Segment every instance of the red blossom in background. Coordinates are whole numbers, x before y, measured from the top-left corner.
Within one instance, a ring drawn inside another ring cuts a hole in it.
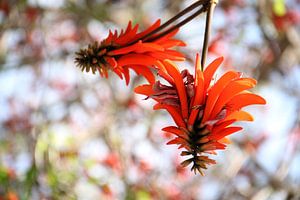
[[[296,10],[288,10],[288,11],[283,14],[284,15],[279,15],[274,12],[272,14],[272,19],[274,24],[277,29],[277,30],[282,31],[286,31],[286,29],[292,26],[298,25],[300,22],[300,12]]]
[[[130,21],[125,31],[123,29],[119,35],[116,29],[114,32],[110,31],[108,37],[100,43],[96,42],[92,45],[89,45],[88,48],[81,50],[77,53],[76,64],[84,71],[90,72],[90,68],[94,74],[98,70],[101,76],[108,77],[108,70],[114,71],[121,79],[125,78],[127,85],[130,79],[129,68],[134,70],[138,74],[144,76],[151,84],[156,80],[150,69],[153,66],[157,66],[157,61],[161,61],[165,59],[168,59],[176,61],[183,61],[184,57],[183,54],[175,50],[169,49],[176,46],[185,46],[185,43],[179,40],[173,38],[179,30],[177,29],[163,35],[151,34],[155,31],[160,28],[160,20],[158,20],[147,29],[139,33],[138,32],[138,24],[133,27]]]
[[[3,196],[0,196],[0,200],[19,200],[18,195],[13,191],[8,191],[6,195],[2,197]]]
[[[166,85],[158,81],[154,84],[142,85],[135,89],[135,93],[146,95],[158,102],[153,109],[166,109],[175,121],[176,126],[169,126],[162,129],[165,131],[173,134],[177,137],[166,144],[178,144],[180,148],[186,149],[180,155],[192,157],[182,162],[182,166],[187,166],[191,163],[193,163],[191,170],[198,172],[203,175],[202,169],[207,169],[207,165],[217,163],[206,155],[211,154],[215,154],[215,150],[224,150],[229,140],[225,137],[242,129],[240,126],[232,126],[233,123],[239,121],[253,121],[253,117],[247,112],[241,110],[243,107],[254,104],[264,104],[267,102],[261,97],[248,91],[256,85],[256,80],[251,78],[243,78],[240,72],[228,71],[211,85],[215,72],[223,61],[222,57],[215,60],[203,71],[201,72],[198,54],[196,58],[195,74],[193,77],[186,69],[180,72],[176,65],[167,60],[162,62],[158,74],[170,84]]]
[[[15,199],[208,199],[300,199],[299,143],[300,139],[300,108],[299,33],[299,0],[250,1],[240,0],[223,0],[218,3],[211,22],[212,26],[209,36],[207,57],[212,58],[223,56],[222,72],[233,69],[229,66],[236,65],[238,70],[246,73],[250,77],[255,77],[259,84],[255,91],[260,91],[268,102],[267,106],[251,107],[256,123],[238,123],[247,129],[236,136],[223,157],[208,155],[213,159],[221,159],[216,167],[210,172],[208,177],[197,178],[189,171],[192,166],[184,167],[181,162],[190,156],[181,157],[179,152],[185,148],[174,151],[160,142],[175,138],[174,133],[157,130],[167,126],[177,126],[172,122],[168,112],[159,112],[148,110],[150,101],[139,101],[132,93],[132,89],[141,80],[148,84],[144,77],[136,76],[133,69],[129,67],[131,82],[130,87],[121,87],[125,82],[115,75],[111,67],[107,67],[109,79],[98,77],[97,67],[95,79],[88,77],[80,78],[79,70],[74,68],[73,57],[79,46],[84,49],[95,41],[101,42],[107,35],[99,35],[108,24],[113,26],[123,24],[118,30],[118,37],[122,28],[126,29],[128,21],[139,22],[138,34],[147,28],[159,17],[180,16],[178,9],[185,7],[190,1],[116,1],[102,1],[96,0],[80,1],[25,1],[0,0],[0,79],[2,84],[0,99],[0,200]],[[187,53],[201,48],[203,28],[198,22],[209,19],[204,16],[195,23],[183,25],[178,39],[189,42],[193,48],[171,48],[175,50],[183,50]],[[155,34],[148,34],[148,38],[141,38],[142,43],[152,43],[154,37],[171,29],[182,27],[185,20],[204,7],[203,14],[208,14],[208,0],[193,0],[199,4],[186,15],[175,20]],[[151,76],[166,86],[173,86],[156,76],[158,66],[140,66],[152,70]],[[178,105],[178,99],[170,92],[169,104]],[[134,42],[125,46],[115,47],[122,49],[132,46]],[[218,72],[217,79],[223,74]],[[122,55],[108,57],[118,58]],[[189,70],[194,78],[193,70]]]

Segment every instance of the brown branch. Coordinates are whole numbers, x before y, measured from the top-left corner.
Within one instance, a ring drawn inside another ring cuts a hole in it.
[[[162,30],[175,21],[183,16],[189,12],[193,10],[199,6],[204,4],[204,0],[200,0],[192,4],[186,8],[170,19],[159,27],[149,34],[150,35],[152,35],[160,31],[161,30]],[[141,38],[144,39],[146,38]]]
[[[197,16],[206,11],[206,7],[205,6],[201,8],[193,14],[184,20],[177,24],[171,27],[165,31],[153,37],[149,38],[149,40],[146,39],[145,41],[153,41],[177,29],[184,25],[193,19]]]
[[[152,41],[167,34],[180,27],[187,23],[197,16],[201,14],[203,12],[205,12],[204,6],[208,0],[198,0],[198,1],[192,4],[180,12],[176,15],[160,26],[143,37],[136,40],[131,43],[135,43],[140,40],[147,41]],[[175,25],[171,27],[165,31],[161,33],[156,36],[153,35],[157,33],[158,33],[166,28],[171,24],[193,10],[199,7],[200,6],[202,6],[202,8],[197,11],[193,14]],[[151,36],[155,36],[153,37],[155,38],[151,37]]]
[[[202,51],[201,62],[201,68],[203,72],[204,68],[204,67],[206,59],[208,48],[209,37],[210,35],[211,24],[213,13],[215,7],[218,2],[218,0],[210,0],[209,5],[209,6],[206,17],[205,33],[204,38]]]

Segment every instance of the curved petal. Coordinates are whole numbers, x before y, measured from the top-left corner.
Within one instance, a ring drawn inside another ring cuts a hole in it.
[[[169,126],[162,129],[162,130],[173,134],[177,136],[185,139],[188,140],[188,137],[183,130],[182,130],[177,127],[173,126]]]
[[[184,147],[189,145],[187,141],[184,139],[180,137],[175,137],[177,138],[170,140],[172,141],[167,142],[167,145],[175,144],[179,144],[183,146]]]
[[[209,135],[209,138],[212,140],[219,140],[227,136],[243,129],[242,127],[230,127],[223,129],[218,132],[217,132],[213,134]]]
[[[123,72],[122,68],[117,68],[119,67],[111,69],[121,78],[119,79],[123,79],[122,72],[123,74]],[[106,76],[107,74],[107,70],[105,70],[106,72]]]
[[[179,30],[180,29],[175,29],[175,30],[157,39],[152,42],[159,43],[161,43],[168,40],[170,38],[176,35]],[[155,34],[152,38],[157,36]],[[151,38],[149,39],[151,42]]]
[[[266,100],[260,96],[249,92],[245,93],[239,94],[233,97],[227,104],[228,105],[230,109],[234,110],[238,110],[246,106],[254,104],[266,104]]]
[[[126,85],[128,85],[130,80],[129,71],[128,67],[124,66],[123,68],[123,72],[126,83]]]
[[[223,122],[218,124],[214,126],[211,132],[212,136],[213,135],[220,132],[221,131],[226,128],[230,125],[236,121],[236,119],[228,119],[227,121],[223,121]]]
[[[203,73],[204,73],[204,78],[205,82],[204,84],[204,88],[206,91],[209,86],[213,76],[216,71],[222,62],[223,62],[224,58],[222,57],[220,57],[216,59],[206,67]]]
[[[158,28],[160,26],[161,22],[161,20],[159,19],[153,23],[150,27],[140,33],[139,32],[136,36],[136,38],[141,38],[147,35],[151,32]]]
[[[225,137],[217,141],[224,144],[231,144],[231,143],[230,139],[229,139]]]
[[[116,43],[122,46],[127,44],[133,40],[135,40],[138,28],[139,26],[137,25],[139,24],[135,25],[132,29],[125,32],[125,34],[124,34],[120,37],[115,40],[115,44]]]
[[[176,39],[168,39],[170,40],[159,42],[154,42],[164,47],[165,48],[170,48],[176,46],[186,46],[186,45],[183,41]]]
[[[165,66],[168,73],[174,80],[175,85],[177,90],[180,101],[182,113],[182,115],[184,119],[188,119],[188,106],[186,90],[183,82],[182,77],[178,69],[171,61],[167,60],[165,61],[164,62],[164,66]]]
[[[223,89],[233,80],[239,77],[239,73],[238,73],[234,71],[230,71],[226,73],[216,82],[216,84],[212,86],[211,90],[210,90],[208,95],[204,112],[204,117],[203,115],[202,123],[204,123],[208,120],[216,102]]]
[[[144,55],[145,54],[141,54],[131,53],[133,54],[128,54],[120,57],[117,61],[119,66],[134,65],[139,65],[150,66],[155,64],[156,63],[156,59],[150,56]]]
[[[214,107],[211,113],[210,119],[211,119],[215,118],[228,101],[232,98],[239,93],[243,91],[254,87],[256,83],[255,79],[245,78],[239,78],[241,79],[237,79],[229,83],[223,90],[218,98],[217,102],[216,102]]]
[[[113,56],[122,54],[126,54],[134,51],[138,47],[138,43],[135,43],[135,44],[121,48],[108,52],[108,55]]]
[[[137,44],[139,44],[135,51],[135,52],[139,53],[152,52],[159,52],[164,51],[164,48],[160,45],[158,45],[154,43],[144,43],[140,42]]]
[[[188,122],[189,125],[193,125],[196,119],[199,112],[199,110],[197,109],[195,109],[195,107],[200,105],[203,103],[204,95],[204,78],[203,73],[201,70],[201,66],[199,56],[197,53],[196,57],[195,76],[195,95],[192,102],[192,108],[190,116]]]
[[[141,85],[137,87],[134,89],[134,91],[135,93],[144,95],[149,96],[153,95],[154,92],[153,89],[152,85]]]
[[[245,111],[236,111],[232,113],[225,118],[224,121],[232,120],[239,121],[252,121],[255,119],[252,116],[252,115]]]
[[[105,44],[110,44],[112,42],[113,38],[113,34],[111,30],[109,30],[109,33],[107,37],[103,42]],[[131,23],[131,22],[132,21],[128,22]]]
[[[127,27],[124,33],[124,34],[128,34],[132,29],[132,23],[131,19],[128,23]]]
[[[167,81],[172,85],[175,86],[174,80],[168,73],[163,63],[159,61],[157,61],[156,65],[157,65],[159,69],[158,71],[158,75],[165,79]]]
[[[181,53],[177,51],[173,50],[167,50],[163,51],[157,51],[149,52],[145,53],[145,54],[153,57],[159,60],[163,60],[168,59],[175,61],[184,61],[185,59],[184,55]]]
[[[104,58],[106,62],[110,65],[111,68],[113,68],[117,67],[117,63],[118,64],[116,60],[115,59],[115,58],[107,56],[104,57]]]
[[[145,66],[139,65],[132,65],[128,67],[131,68],[139,75],[142,75],[143,76],[147,79],[150,84],[154,84],[155,82],[155,77],[150,69],[151,68],[149,68]]]
[[[175,122],[176,123],[178,127],[182,127],[186,128],[185,122],[184,121],[179,110],[172,106],[168,105],[164,105],[157,103],[159,104],[154,105],[153,109],[155,110],[162,109],[166,109],[172,117]]]

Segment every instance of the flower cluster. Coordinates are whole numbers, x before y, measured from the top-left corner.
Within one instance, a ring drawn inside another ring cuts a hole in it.
[[[160,109],[165,109],[171,115],[177,126],[169,126],[162,129],[177,136],[166,144],[178,144],[180,148],[185,148],[180,155],[191,157],[181,163],[184,167],[192,163],[191,171],[198,172],[203,175],[202,169],[206,169],[209,164],[216,164],[214,160],[208,157],[209,154],[215,154],[215,150],[224,150],[229,140],[225,137],[242,129],[240,126],[232,126],[233,123],[239,121],[253,121],[253,117],[248,113],[240,109],[251,104],[266,104],[263,98],[248,91],[256,85],[256,80],[251,78],[243,78],[241,73],[234,71],[228,71],[212,84],[211,83],[215,73],[222,62],[222,57],[215,60],[203,71],[200,68],[200,64],[198,54],[196,58],[195,75],[191,75],[187,70],[180,71],[171,61],[167,60],[163,61],[158,73],[169,85],[162,84],[159,80],[152,84],[138,86],[135,90],[136,93],[145,95],[155,100],[157,103],[154,107],[155,110]]]
[[[207,168],[207,165],[215,164],[215,160],[210,158],[208,154],[216,154],[215,150],[220,150],[224,149],[229,141],[226,137],[242,129],[242,127],[233,125],[236,121],[253,121],[253,117],[247,112],[240,110],[246,106],[256,104],[265,104],[266,102],[263,98],[248,91],[256,85],[256,80],[251,78],[244,78],[241,73],[234,71],[228,71],[217,80],[214,80],[214,74],[224,59],[221,57],[216,59],[203,71],[200,66],[200,60],[198,54],[196,58],[195,71],[194,75],[190,74],[188,70],[181,70],[171,61],[183,61],[185,58],[183,54],[170,48],[178,46],[185,46],[184,42],[174,38],[180,26],[192,19],[200,13],[208,9],[207,4],[202,3],[205,1],[198,1],[193,4],[165,23],[161,26],[160,19],[147,29],[138,33],[138,25],[133,26],[130,21],[125,31],[123,29],[119,35],[116,30],[113,34],[110,30],[108,37],[100,43],[96,42],[85,49],[79,51],[75,61],[80,68],[89,72],[90,68],[94,74],[98,69],[101,76],[108,77],[108,69],[117,74],[122,80],[124,77],[127,85],[130,80],[129,69],[134,70],[138,74],[143,76],[148,80],[149,84],[139,86],[135,88],[135,92],[146,96],[155,100],[158,103],[154,106],[154,110],[165,109],[175,121],[176,126],[170,126],[163,128],[163,131],[176,135],[168,144],[175,144],[184,149],[180,155],[190,157],[181,163],[185,167],[192,164],[191,170],[203,174],[202,170]],[[169,24],[191,10],[202,5],[202,7],[192,15],[176,25],[162,32]],[[154,68],[157,73],[166,83],[155,81],[155,77],[152,68]],[[205,49],[202,60],[205,63]],[[210,10],[214,6],[210,6]]]
[[[147,29],[138,33],[138,24],[133,27],[130,21],[125,31],[123,29],[119,35],[116,29],[114,32],[110,31],[108,37],[100,43],[96,42],[85,49],[80,50],[77,54],[75,61],[80,68],[84,71],[89,72],[90,68],[94,74],[98,70],[101,76],[108,77],[108,70],[111,70],[118,75],[121,79],[125,78],[127,85],[130,79],[129,72],[129,68],[134,70],[138,74],[143,76],[151,83],[155,82],[155,78],[149,67],[157,67],[157,62],[165,59],[169,59],[175,61],[182,61],[185,59],[182,53],[171,49],[170,48],[177,46],[185,46],[185,43],[180,40],[173,38],[179,30],[177,29],[157,38],[158,34],[154,34],[160,27],[160,20],[158,20]]]

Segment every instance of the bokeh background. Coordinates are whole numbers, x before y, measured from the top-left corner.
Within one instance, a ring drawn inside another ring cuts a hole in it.
[[[181,168],[178,164],[182,161],[176,146],[167,146],[166,142],[171,138],[161,131],[162,127],[173,123],[165,111],[152,111],[153,102],[143,100],[144,97],[133,94],[133,88],[146,80],[135,76],[128,86],[114,74],[110,74],[109,80],[99,76],[81,72],[74,64],[75,52],[89,43],[106,38],[109,29],[125,28],[129,20],[140,24],[141,30],[160,18],[165,21],[194,1],[186,0],[0,0],[0,200],[16,200],[20,199],[47,200],[58,199],[68,200],[123,199],[130,200],[173,199],[198,200],[237,199],[267,200],[300,199],[300,38],[300,0],[220,0],[214,14],[211,40],[209,48],[209,61],[221,55],[226,58],[219,75],[225,70],[233,69],[241,71],[247,76],[255,77],[259,82],[254,91],[265,97],[268,103],[266,106],[254,106],[247,108],[255,118],[255,122],[244,122],[244,130],[231,136],[232,144],[224,151],[214,156],[218,164],[205,171],[205,177],[191,173],[188,168]],[[196,52],[201,51],[205,17],[201,15],[181,29],[178,38],[185,40],[188,46],[180,49],[189,57],[185,63],[178,63],[181,68],[192,68]]]

